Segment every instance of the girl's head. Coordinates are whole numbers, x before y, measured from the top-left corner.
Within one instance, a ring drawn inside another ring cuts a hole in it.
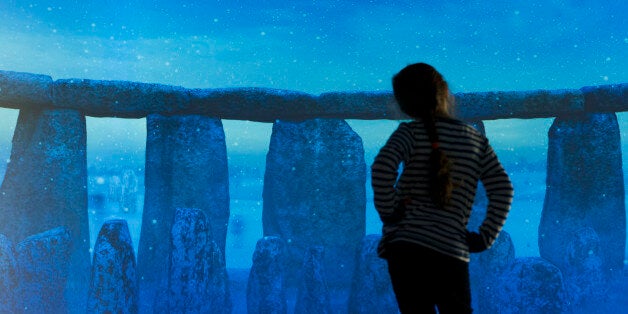
[[[450,95],[448,85],[441,74],[433,67],[425,63],[416,63],[407,66],[393,77],[393,90],[395,98],[402,112],[415,119],[437,116],[449,117],[451,113]]]

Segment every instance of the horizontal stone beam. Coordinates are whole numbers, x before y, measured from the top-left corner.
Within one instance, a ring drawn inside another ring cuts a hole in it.
[[[54,81],[49,76],[0,70],[0,107],[19,109],[31,108],[61,108],[77,110],[88,116],[101,117],[142,118],[152,113],[167,115],[196,114],[225,119],[271,122],[277,120],[304,120],[314,118],[330,118],[372,120],[379,119],[399,120],[408,118],[398,110],[391,92],[334,92],[315,95],[294,91],[260,88],[188,89],[176,86],[124,81],[108,81],[81,79],[62,79]],[[487,120],[517,118],[536,118],[553,117],[588,112],[619,112],[628,111],[627,83],[610,85],[592,86],[569,90],[504,91],[491,92],[455,93],[457,116],[467,120]]]

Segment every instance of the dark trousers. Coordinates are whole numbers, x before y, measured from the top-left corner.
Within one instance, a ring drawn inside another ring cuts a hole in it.
[[[412,243],[402,242],[388,243],[386,258],[388,262],[388,269],[401,314],[410,314],[435,313],[437,307],[440,314],[455,313],[455,314],[472,313],[471,302],[468,263]]]

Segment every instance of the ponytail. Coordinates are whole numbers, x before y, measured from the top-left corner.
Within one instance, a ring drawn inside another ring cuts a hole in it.
[[[443,208],[450,203],[452,193],[454,185],[451,175],[452,162],[450,160],[441,148],[438,138],[438,134],[436,128],[436,124],[434,115],[423,119],[432,148],[429,159],[430,196],[433,202],[438,206]]]

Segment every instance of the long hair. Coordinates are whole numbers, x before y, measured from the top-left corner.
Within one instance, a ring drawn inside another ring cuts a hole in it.
[[[444,208],[450,201],[454,186],[451,174],[452,163],[440,146],[436,123],[436,117],[450,117],[451,104],[448,85],[441,74],[433,67],[424,63],[415,63],[407,66],[394,76],[392,81],[394,96],[402,112],[414,119],[419,119],[423,121],[432,149],[429,160],[430,196],[433,202],[440,207]]]

